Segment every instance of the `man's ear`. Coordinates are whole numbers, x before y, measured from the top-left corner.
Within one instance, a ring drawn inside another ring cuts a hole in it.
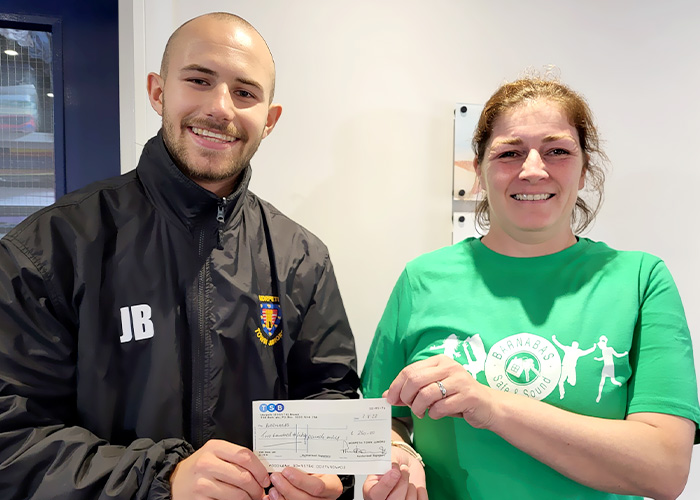
[[[152,108],[161,116],[163,115],[163,97],[164,79],[158,74],[152,72],[147,75],[147,90]]]
[[[275,126],[281,115],[282,111],[282,106],[274,103],[270,105],[268,111],[267,120],[263,134],[263,138],[267,137],[271,132]]]

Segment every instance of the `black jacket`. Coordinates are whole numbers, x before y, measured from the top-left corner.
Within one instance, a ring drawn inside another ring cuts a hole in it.
[[[136,170],[70,194],[25,220],[0,241],[0,498],[94,499],[99,498],[169,498],[169,475],[177,462],[213,437],[252,447],[251,401],[259,399],[356,398],[358,385],[355,346],[326,247],[320,240],[247,190],[251,167],[246,169],[236,190],[228,199],[219,199],[184,176],[173,163],[159,134],[147,144]]]

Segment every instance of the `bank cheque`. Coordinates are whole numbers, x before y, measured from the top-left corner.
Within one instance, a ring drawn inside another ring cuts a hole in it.
[[[391,468],[391,406],[383,399],[253,401],[253,450],[270,472],[279,471],[288,466],[296,467],[310,473],[354,474],[383,474]]]

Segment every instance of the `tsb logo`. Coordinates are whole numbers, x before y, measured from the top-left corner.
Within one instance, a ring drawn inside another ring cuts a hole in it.
[[[129,306],[120,308],[121,321],[122,325],[122,334],[120,338],[120,343],[125,343],[134,340],[138,341],[154,337],[154,328],[151,319],[151,307],[145,303],[140,305]]]
[[[272,403],[268,404],[261,404],[259,407],[260,412],[282,412],[284,409],[284,405],[281,403],[276,404]]]

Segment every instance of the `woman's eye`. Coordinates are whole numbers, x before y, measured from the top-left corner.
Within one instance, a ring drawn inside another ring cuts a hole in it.
[[[566,150],[561,148],[556,148],[552,150],[551,149],[550,154],[557,156],[562,155],[566,155],[570,154],[569,151]]]
[[[514,151],[504,151],[506,152],[501,153],[496,157],[500,158],[512,158],[516,157],[517,153]]]

